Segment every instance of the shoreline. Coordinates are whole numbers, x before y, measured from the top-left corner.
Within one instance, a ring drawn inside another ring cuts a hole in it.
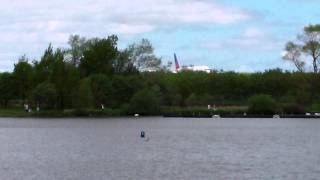
[[[77,109],[55,110],[45,110],[39,111],[27,112],[21,109],[0,109],[0,117],[3,118],[82,118],[80,117],[89,118],[104,118],[127,117],[137,117],[135,118],[144,117],[155,117],[155,116],[167,118],[230,118],[279,118],[293,118],[316,119],[320,118],[319,114],[314,112],[310,113],[298,114],[289,113],[261,114],[251,114],[244,111],[243,112],[225,111],[196,110],[187,110],[189,109],[174,111],[167,111],[165,110],[154,113],[135,113],[117,109],[100,110],[98,109]]]

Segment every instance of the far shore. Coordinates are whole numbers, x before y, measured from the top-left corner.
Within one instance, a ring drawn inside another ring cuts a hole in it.
[[[49,110],[35,111],[27,112],[22,109],[17,108],[10,109],[0,109],[0,117],[3,118],[9,117],[18,118],[38,118],[76,118],[85,117],[96,118],[119,117],[146,117],[159,116],[167,118],[303,118],[307,119],[314,118],[320,118],[320,113],[290,114],[277,113],[273,114],[252,114],[245,112],[223,111],[201,110],[194,110],[186,108],[182,111],[172,111],[160,112],[152,114],[122,112],[118,110],[106,110],[108,111],[93,109],[89,109],[75,110],[77,109],[69,110]]]

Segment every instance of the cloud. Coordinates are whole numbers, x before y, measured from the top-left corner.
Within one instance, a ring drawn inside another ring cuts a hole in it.
[[[250,18],[250,14],[243,10],[237,8],[225,6],[215,3],[207,1],[191,0],[181,1],[183,0],[155,0],[151,1],[147,0],[107,0],[109,1],[101,0],[92,1],[88,0],[76,1],[75,0],[67,1],[58,0],[54,1],[26,0],[4,0],[0,9],[2,18],[0,19],[2,26],[8,26],[15,30],[20,26],[32,31],[57,31],[62,30],[71,32],[78,27],[74,25],[80,25],[80,31],[89,31],[93,29],[89,28],[91,24],[102,27],[104,31],[116,31],[119,29],[119,33],[142,33],[148,31],[152,31],[165,25],[169,25],[212,24],[228,24],[246,20]]]
[[[239,34],[232,37],[228,38],[223,41],[208,41],[201,44],[200,43],[200,47],[209,49],[210,50],[228,49],[249,50],[270,51],[276,50],[283,46],[283,42],[272,36],[266,33],[262,30],[256,27],[249,27],[242,32],[239,33]]]
[[[251,18],[251,13],[239,8],[227,6],[214,1],[202,0],[97,0],[57,0],[53,1],[33,0],[1,0],[0,13],[0,41],[6,45],[5,47],[0,46],[0,68],[3,69],[4,64],[17,58],[17,54],[26,54],[32,58],[39,58],[43,49],[47,47],[50,42],[55,46],[65,46],[70,34],[79,34],[88,37],[104,37],[110,34],[117,34],[123,37],[132,36],[139,36],[145,33],[150,33],[170,28],[172,29],[183,28],[187,26],[197,27],[209,25],[223,25],[236,23],[245,21]],[[5,51],[15,55],[8,56],[1,53]]]

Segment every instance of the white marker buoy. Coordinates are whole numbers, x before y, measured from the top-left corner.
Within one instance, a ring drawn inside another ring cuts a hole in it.
[[[272,116],[274,117],[272,118],[279,119],[280,117],[280,115],[276,114]]]
[[[220,115],[213,115],[212,118],[221,118]]]

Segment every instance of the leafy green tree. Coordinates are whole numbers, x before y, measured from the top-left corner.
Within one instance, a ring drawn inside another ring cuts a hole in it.
[[[313,70],[314,74],[319,72],[318,68],[320,61],[320,24],[315,24],[317,25],[310,25],[305,27],[303,33],[297,36],[299,41],[298,43],[291,42],[291,41],[286,44],[285,53],[283,57],[285,59],[292,61],[298,69],[301,72],[306,61],[307,60],[301,60],[301,53],[302,53],[307,56],[310,56],[312,61]]]
[[[185,100],[185,104],[188,106],[194,106],[198,105],[199,99],[197,95],[193,93],[186,99]]]
[[[94,104],[98,107],[102,104],[106,105],[110,105],[111,103],[111,96],[113,92],[112,83],[112,82],[106,75],[100,74],[96,74],[90,76],[91,87],[94,99]]]
[[[34,61],[33,64],[34,64],[35,76],[35,83],[38,84],[46,81],[50,81],[51,76],[52,78],[52,73],[53,67],[55,60],[54,52],[53,48],[51,44],[50,43],[48,47],[45,51],[39,62],[38,61]]]
[[[316,24],[318,25],[310,25],[305,27],[304,29],[304,33],[299,37],[304,43],[302,49],[303,47],[303,52],[308,55],[311,56],[313,65],[314,73],[318,73],[318,69],[320,54],[320,24]]]
[[[66,107],[71,107],[75,94],[78,83],[80,76],[78,69],[73,65],[71,63],[65,62],[65,51],[59,48],[55,50],[53,48],[50,44],[49,47],[45,50],[44,54],[39,62],[34,62],[35,75],[36,83],[39,84],[45,82],[49,82],[54,84],[57,93],[56,100],[56,107],[60,109],[64,109]]]
[[[24,56],[20,58],[18,63],[14,65],[13,77],[15,90],[17,97],[21,98],[24,102],[30,94],[33,86],[33,68],[31,64],[29,64],[27,58]]]
[[[39,84],[33,91],[32,95],[35,102],[41,107],[45,108],[50,109],[54,107],[56,102],[56,98],[57,92],[54,85],[51,83],[46,82]]]
[[[286,60],[293,62],[295,66],[298,70],[300,72],[304,72],[305,67],[305,62],[301,60],[302,50],[301,46],[298,45],[291,41],[287,43],[285,48],[285,52],[283,56],[283,59]]]
[[[88,47],[88,43],[89,41],[85,38],[78,35],[70,35],[68,42],[68,44],[71,46],[69,47],[71,48],[67,49],[67,53],[70,57],[70,61],[72,65],[77,66],[80,64],[80,61],[82,57],[84,52]]]
[[[91,87],[91,83],[89,78],[85,78],[81,80],[79,86],[77,93],[76,100],[76,106],[78,109],[82,109],[91,108],[94,106],[94,99]]]
[[[129,109],[130,113],[137,113],[147,115],[154,115],[159,113],[160,111],[160,106],[161,100],[157,91],[153,89],[147,89],[147,88],[137,92],[131,99],[130,101],[130,105]]]
[[[61,49],[57,49],[53,54],[52,70],[51,71],[50,78],[50,82],[54,84],[56,88],[57,94],[56,99],[57,103],[57,107],[60,109],[64,109],[65,107],[69,105],[72,100],[72,95],[73,95],[72,91],[76,89],[75,88],[78,82],[78,75],[75,71],[75,67],[70,64],[65,62],[64,59],[64,53]]]
[[[179,94],[174,94],[171,98],[171,105],[176,106],[181,106],[182,104],[182,100],[183,102],[182,96]]]
[[[132,64],[140,71],[152,71],[159,70],[161,67],[161,58],[156,57],[156,55],[154,53],[154,49],[150,41],[146,39],[142,39],[138,44],[131,44],[127,49],[127,51],[129,55],[129,59]]]
[[[205,106],[214,104],[214,99],[210,94],[206,93],[199,96],[200,101],[200,105]]]
[[[9,73],[4,73],[0,74],[0,106],[2,106],[6,108],[8,106],[9,100],[13,99],[14,97],[14,90],[13,83],[14,83],[12,75]]]
[[[118,75],[113,77],[112,81],[113,93],[111,97],[112,105],[114,107],[119,107],[124,104],[128,104],[133,95],[138,91],[145,88],[146,87],[145,83],[141,77],[142,76],[136,75],[125,76],[123,75]]]
[[[138,70],[130,60],[129,57],[129,53],[127,49],[124,50],[119,52],[118,55],[117,59],[114,61],[113,65],[114,69],[114,73],[117,74],[138,74],[139,72]]]
[[[273,113],[277,112],[277,105],[276,101],[269,95],[261,94],[259,95],[255,95],[249,98],[248,103],[249,101],[249,112],[255,114],[275,114]]]
[[[114,35],[110,36],[106,39],[97,39],[93,41],[89,44],[87,49],[84,51],[83,56],[81,59],[80,66],[81,71],[84,76],[88,76],[92,74],[100,74],[112,75],[114,71],[114,69],[113,65],[118,56],[117,43],[118,38]]]

